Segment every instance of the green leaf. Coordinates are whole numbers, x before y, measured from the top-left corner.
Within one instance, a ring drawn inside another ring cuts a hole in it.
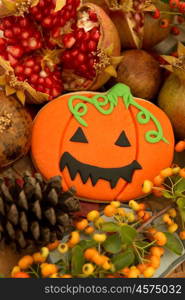
[[[185,190],[185,178],[181,178],[181,179],[174,187],[175,192],[178,192],[176,191],[180,192],[184,192]]]
[[[123,225],[120,230],[120,234],[121,236],[122,242],[128,245],[130,245],[136,237],[137,236],[137,232],[136,229],[135,229],[132,227],[128,225]]]
[[[118,271],[125,267],[128,267],[129,266],[134,262],[135,258],[134,252],[130,249],[126,250],[125,252],[118,254],[117,255],[113,257],[112,263],[114,264],[116,271]]]
[[[89,248],[93,247],[97,245],[97,242],[94,240],[91,239],[87,240],[81,240],[78,244],[81,248],[83,251],[87,249],[88,248]]]
[[[163,194],[164,197],[168,199],[175,197],[170,193],[166,191],[164,191]]]
[[[177,203],[178,207],[182,210],[185,210],[185,198],[181,198],[183,197],[177,199]]]
[[[76,246],[72,249],[72,255],[71,264],[72,274],[75,275],[82,273],[82,267],[85,261],[83,254],[83,249],[78,245]]]
[[[117,232],[116,234],[110,235],[103,244],[104,249],[108,252],[111,253],[115,254],[116,253],[120,252],[122,244],[120,235]]]
[[[184,197],[183,192],[176,191],[175,194],[175,196],[183,197],[183,195]]]
[[[120,230],[120,226],[115,223],[111,222],[106,222],[101,225],[101,229],[105,232],[119,232]]]
[[[164,232],[164,233],[167,238],[167,243],[165,245],[166,248],[175,253],[178,255],[181,255],[183,250],[183,246],[180,240],[173,234],[168,232]]]

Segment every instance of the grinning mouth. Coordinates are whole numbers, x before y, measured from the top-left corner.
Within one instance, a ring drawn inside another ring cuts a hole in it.
[[[89,177],[90,178],[93,186],[95,186],[98,180],[101,179],[105,180],[109,182],[112,189],[116,186],[117,183],[120,178],[124,179],[127,182],[131,182],[134,171],[137,170],[142,169],[141,165],[135,160],[133,162],[126,166],[118,168],[103,168],[90,165],[81,162],[74,158],[70,153],[66,152],[65,151],[61,158],[60,163],[60,170],[63,171],[65,167],[67,167],[70,175],[71,179],[74,180],[78,172],[84,185],[87,181]]]

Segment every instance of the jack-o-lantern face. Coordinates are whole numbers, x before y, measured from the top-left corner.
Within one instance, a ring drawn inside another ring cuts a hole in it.
[[[80,197],[93,201],[109,201],[115,199],[123,201],[142,196],[142,184],[145,179],[152,179],[159,173],[161,169],[167,167],[171,164],[173,157],[174,139],[171,125],[165,114],[157,107],[153,104],[141,99],[133,99],[127,87],[121,84],[118,84],[106,94],[86,93],[81,92],[77,93],[67,94],[51,102],[40,111],[35,121],[32,138],[32,154],[33,160],[38,170],[47,178],[61,174],[64,190],[74,185],[77,189],[77,193]]]

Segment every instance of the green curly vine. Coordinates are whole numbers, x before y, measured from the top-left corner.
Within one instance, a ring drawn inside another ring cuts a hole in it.
[[[110,115],[118,103],[118,97],[122,97],[125,107],[128,109],[130,105],[136,107],[139,111],[136,117],[138,122],[143,125],[147,124],[151,119],[156,126],[156,130],[152,130],[148,131],[145,135],[145,139],[150,143],[156,143],[162,140],[166,143],[168,142],[163,135],[163,131],[162,127],[160,123],[154,115],[149,111],[137,103],[134,99],[132,95],[129,87],[123,84],[119,83],[112,88],[108,91],[106,95],[102,94],[98,94],[90,98],[80,95],[75,95],[70,97],[68,104],[69,109],[79,123],[87,128],[87,124],[83,117],[87,113],[88,109],[86,102],[90,103],[95,106],[98,111],[105,115]],[[80,100],[84,102],[79,102],[73,105],[75,100]],[[105,106],[109,105],[108,108]]]

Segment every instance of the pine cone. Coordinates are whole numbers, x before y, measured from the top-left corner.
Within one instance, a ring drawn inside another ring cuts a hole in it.
[[[34,248],[38,246],[40,247],[59,239],[62,239],[63,235],[71,230],[73,226],[72,217],[71,213],[79,210],[79,202],[75,195],[75,190],[71,188],[68,192],[63,192],[61,186],[61,176],[56,176],[45,182],[40,174],[36,173],[33,178],[29,173],[25,173],[22,185],[14,178],[0,178],[0,241],[3,240],[7,243],[13,245],[17,250],[24,249]]]

